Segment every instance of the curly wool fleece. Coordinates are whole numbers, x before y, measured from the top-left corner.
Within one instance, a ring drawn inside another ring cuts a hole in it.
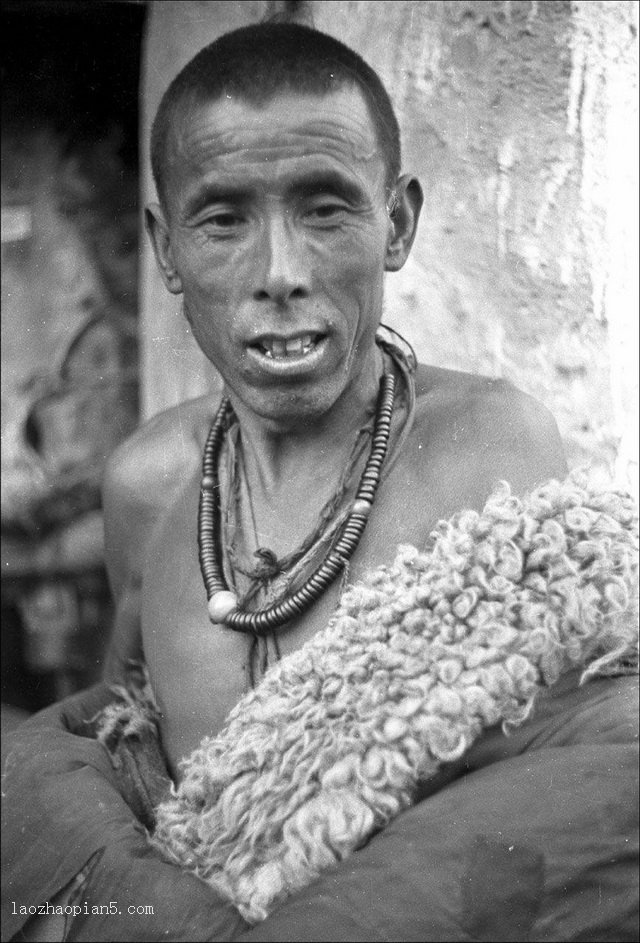
[[[332,623],[302,648],[273,667],[231,713],[220,736],[206,739],[181,766],[183,778],[173,798],[158,806],[154,844],[172,860],[191,870],[229,898],[249,922],[263,919],[275,904],[362,845],[369,836],[410,804],[418,782],[435,774],[442,765],[461,756],[485,728],[501,723],[505,730],[526,720],[537,691],[573,667],[583,667],[585,677],[637,663],[634,607],[637,572],[637,524],[632,500],[618,493],[590,490],[583,481],[571,476],[565,483],[549,482],[520,502],[503,483],[480,512],[466,511],[437,526],[424,553],[402,546],[392,566],[380,568],[345,592]]]

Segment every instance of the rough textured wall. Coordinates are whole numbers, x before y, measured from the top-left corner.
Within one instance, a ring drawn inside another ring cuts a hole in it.
[[[572,66],[568,115],[568,132],[581,143],[581,209],[580,228],[583,233],[592,289],[591,315],[605,326],[612,412],[607,419],[616,448],[615,469],[617,478],[638,488],[638,241],[639,219],[638,160],[638,3],[579,0],[573,4]]]
[[[145,86],[146,128],[165,85],[192,53],[223,31],[277,12],[310,22],[353,46],[381,73],[398,110],[404,138],[404,169],[422,177],[427,199],[413,257],[401,273],[388,277],[386,320],[411,339],[422,361],[506,377],[547,404],[558,420],[572,466],[589,460],[629,481],[637,468],[637,215],[637,2],[478,1],[422,2],[191,3],[153,3],[149,20]],[[148,414],[205,388],[212,375],[189,339],[175,301],[162,294],[148,256],[144,270],[143,311],[148,337],[145,354],[145,409]]]

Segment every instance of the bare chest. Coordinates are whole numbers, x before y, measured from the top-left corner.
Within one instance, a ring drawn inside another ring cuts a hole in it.
[[[435,396],[436,406],[426,392],[417,418],[390,474],[382,481],[365,531],[347,570],[302,617],[277,631],[280,656],[284,657],[326,627],[336,609],[345,580],[354,583],[371,569],[393,561],[399,544],[408,543],[422,549],[437,521],[465,508],[481,509],[494,483],[502,477],[517,484],[519,490],[551,474],[544,450],[519,444],[517,422],[503,411],[482,421],[467,417],[455,396]],[[170,500],[146,545],[141,591],[143,648],[162,715],[164,747],[172,765],[194,750],[204,736],[216,736],[228,714],[249,688],[250,637],[209,622],[205,594],[198,563],[197,518],[199,475],[195,464],[182,491]],[[318,497],[316,479],[307,482],[310,501]]]
[[[250,688],[250,670],[257,682],[264,667],[265,648],[272,664],[277,653],[273,641],[252,653],[253,637],[209,622],[206,606],[206,597],[198,562],[197,528],[198,478],[196,474],[159,522],[149,545],[142,583],[142,629],[144,650],[154,689],[163,717],[162,730],[164,747],[173,766],[197,747],[203,737],[217,734],[230,711]],[[423,544],[435,512],[419,495],[417,484],[401,467],[382,486],[366,530],[348,569],[303,616],[277,631],[277,650],[281,658],[293,651],[327,625],[338,604],[344,583],[357,581],[368,569],[393,561],[399,542]]]

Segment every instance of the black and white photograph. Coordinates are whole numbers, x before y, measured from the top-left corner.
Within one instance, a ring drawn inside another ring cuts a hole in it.
[[[633,943],[639,938],[638,712],[639,0],[1,0],[2,22],[2,687],[2,941],[64,943],[169,941],[330,943],[477,941]]]

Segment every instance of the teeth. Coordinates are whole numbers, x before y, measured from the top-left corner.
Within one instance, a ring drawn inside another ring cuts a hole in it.
[[[286,340],[286,353],[289,357],[289,355],[298,355],[302,353],[303,348],[302,339],[300,338],[294,338],[296,339]]]
[[[261,343],[265,356],[272,358],[281,358],[303,356],[309,353],[314,346],[314,337],[310,334],[291,339],[283,340],[275,338],[264,338]]]

